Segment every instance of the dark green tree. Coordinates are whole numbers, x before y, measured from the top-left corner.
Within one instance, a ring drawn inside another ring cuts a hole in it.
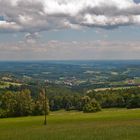
[[[127,104],[127,108],[129,109],[134,108],[140,108],[140,95],[136,95],[130,99]]]
[[[17,105],[17,103],[16,99],[15,94],[9,91],[5,93],[1,96],[1,104],[0,102],[1,106],[1,112],[3,109],[3,113],[6,115],[2,115],[6,117],[11,117],[15,116],[15,112],[16,114],[15,109]]]
[[[25,116],[32,115],[32,114],[34,107],[34,103],[32,98],[31,95],[30,91],[26,89],[27,90],[22,90],[21,92],[17,92],[16,95],[17,106],[16,107],[16,116]]]

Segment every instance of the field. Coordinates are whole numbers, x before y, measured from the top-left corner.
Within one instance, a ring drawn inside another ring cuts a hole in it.
[[[11,85],[16,86],[21,86],[21,84],[19,83],[12,82],[8,82],[0,81],[0,88],[7,88]]]
[[[139,140],[140,136],[140,109],[129,110],[123,109],[107,109],[109,110],[104,110],[101,112],[89,114],[85,114],[81,112],[73,112],[75,111],[70,112],[60,111],[51,113],[47,118],[48,123],[47,127],[43,125],[43,122],[44,116],[34,117],[11,118],[7,119],[0,119],[0,140]]]

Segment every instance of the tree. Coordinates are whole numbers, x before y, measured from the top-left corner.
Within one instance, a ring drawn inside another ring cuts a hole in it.
[[[76,105],[76,109],[80,111],[83,111],[83,107],[92,100],[91,99],[89,96],[82,96],[84,97],[80,97],[82,98],[78,100]]]
[[[129,109],[134,108],[140,108],[140,95],[136,95],[130,99],[127,104],[127,108]]]
[[[46,109],[47,116],[49,113],[49,102],[47,98],[46,97],[46,102],[45,100],[45,93],[42,91],[41,91],[38,96],[36,100],[35,101],[34,114],[35,115],[44,115],[45,113],[45,107]],[[45,104],[46,103],[46,106]]]
[[[9,91],[5,93],[1,96],[1,115],[3,111],[3,117],[11,117],[15,116],[15,109],[17,105],[17,102],[15,98],[15,94]]]
[[[17,92],[16,95],[17,106],[16,107],[16,116],[25,116],[32,115],[33,110],[34,106],[33,99],[32,99],[30,91],[26,89],[27,90],[22,90],[21,92]]]
[[[97,112],[101,110],[101,107],[99,103],[93,98],[91,101],[84,105],[83,110],[84,113],[88,113]]]
[[[49,101],[50,101],[50,110],[53,111],[59,110],[62,109],[63,105],[63,96],[61,96],[55,95],[57,96],[53,96]]]

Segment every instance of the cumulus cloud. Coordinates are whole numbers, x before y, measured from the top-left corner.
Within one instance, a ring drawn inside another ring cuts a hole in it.
[[[33,33],[42,31],[53,30],[57,30],[71,28],[77,29],[85,27],[91,27],[112,28],[129,25],[140,24],[140,5],[138,0],[106,0],[108,1],[102,0],[47,0],[0,0],[0,32],[26,32]]]

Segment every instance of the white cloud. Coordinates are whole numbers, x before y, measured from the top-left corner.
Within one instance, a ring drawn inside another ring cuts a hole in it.
[[[48,30],[58,30],[68,28],[72,28],[76,29],[84,27],[93,27],[110,28],[114,28],[120,26],[131,25],[136,24],[140,25],[140,4],[136,3],[132,0],[106,0],[108,1],[102,0],[0,0],[0,16],[3,17],[4,21],[0,21],[0,32],[27,32],[31,33],[43,31]]]
[[[84,42],[86,41],[81,42],[75,41],[64,42],[56,40],[52,40],[46,43],[35,42],[28,42],[10,43],[0,43],[0,60],[38,60],[54,59],[58,60],[71,59],[140,59],[140,42],[134,42],[130,41],[126,42],[118,41],[104,41],[100,40],[96,41],[90,41]]]

